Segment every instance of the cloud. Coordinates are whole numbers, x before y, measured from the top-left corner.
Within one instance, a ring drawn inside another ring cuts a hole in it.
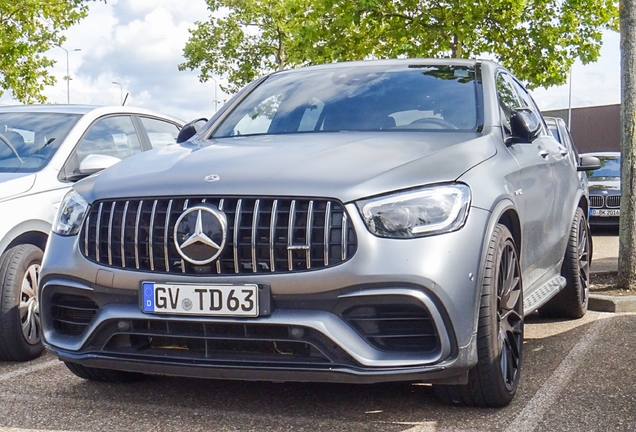
[[[183,49],[195,22],[206,20],[209,14],[205,0],[191,0],[184,2],[169,0],[110,0],[106,3],[90,2],[89,16],[67,31],[64,47],[69,50],[69,70],[73,79],[70,83],[70,99],[72,103],[103,105],[120,104],[120,89],[113,81],[121,83],[124,95],[130,93],[126,104],[145,107],[176,116],[185,120],[211,116],[214,110],[215,86],[213,81],[199,83],[197,71],[178,71],[177,66],[184,61]],[[602,105],[620,102],[620,35],[606,31],[600,61],[589,65],[575,64],[573,69],[572,106]],[[57,62],[51,70],[58,82],[44,91],[51,103],[67,103],[67,83],[62,79],[66,74],[66,54],[61,48],[54,48],[46,54]],[[542,110],[568,107],[569,85],[536,90],[531,93]],[[0,104],[17,103],[5,94],[0,100]],[[218,88],[218,99],[229,99]]]
[[[67,39],[63,46],[68,50],[69,70],[72,79],[69,86],[71,103],[98,105],[114,105],[120,103],[120,89],[113,81],[121,83],[124,95],[129,94],[126,104],[157,110],[187,120],[200,117],[210,117],[214,110],[215,86],[213,82],[199,83],[197,71],[178,71],[177,65],[184,61],[183,49],[189,36],[188,29],[194,26],[195,21],[206,19],[209,13],[205,0],[189,0],[185,8],[183,3],[170,0],[112,0],[107,3],[97,2],[91,3],[88,16],[65,33]],[[50,71],[57,79],[56,85],[44,89],[49,103],[67,103],[67,83],[63,78],[66,74],[66,54],[61,48],[54,48],[46,54],[57,62]],[[0,100],[0,104],[17,103],[5,94]],[[219,99],[229,98],[217,89]]]
[[[572,69],[572,107],[577,107],[615,104],[620,103],[620,33],[608,31],[603,34],[603,44],[599,61],[584,66],[581,62],[576,62]],[[536,89],[532,91],[533,97],[541,110],[547,110],[567,108],[569,104],[569,84],[545,89]]]

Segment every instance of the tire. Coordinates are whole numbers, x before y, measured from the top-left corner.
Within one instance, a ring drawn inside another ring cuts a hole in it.
[[[560,274],[566,279],[566,286],[546,304],[538,309],[542,317],[577,319],[583,317],[587,312],[589,296],[589,279],[591,248],[591,241],[588,224],[582,209],[578,207],[571,227],[570,234]]]
[[[9,249],[0,257],[0,360],[17,361],[26,361],[39,357],[43,350],[41,339],[41,328],[37,287],[39,280],[39,274],[43,256],[42,250],[35,246],[28,244],[24,244]]]
[[[146,375],[130,372],[107,369],[96,368],[83,366],[79,364],[70,362],[63,362],[72,373],[81,378],[88,380],[97,382],[120,383],[129,383],[141,381],[146,378]]]
[[[478,363],[468,372],[468,383],[464,385],[442,385],[434,387],[437,398],[447,405],[462,405],[474,407],[503,407],[509,404],[516,392],[519,383],[522,360],[524,320],[523,315],[523,300],[521,274],[517,251],[510,231],[499,223],[495,228],[489,244],[480,301],[477,338]]]

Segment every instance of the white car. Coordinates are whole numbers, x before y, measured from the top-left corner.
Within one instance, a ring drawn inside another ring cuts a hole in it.
[[[57,208],[64,195],[77,180],[99,171],[133,154],[174,143],[183,124],[180,120],[147,110],[127,107],[107,107],[59,105],[21,106],[0,107],[0,360],[23,361],[38,357],[42,350],[39,310],[36,290],[43,253]]]

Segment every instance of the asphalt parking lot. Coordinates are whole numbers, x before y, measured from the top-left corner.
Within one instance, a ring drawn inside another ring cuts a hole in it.
[[[534,315],[527,317],[524,367],[521,385],[516,398],[511,405],[503,409],[469,409],[443,406],[435,399],[430,386],[406,384],[356,385],[237,382],[153,377],[142,383],[118,385],[91,383],[77,378],[49,354],[29,363],[0,363],[0,431],[123,431],[127,430],[144,431],[335,431],[546,431],[636,430],[636,368],[633,363],[636,359],[636,314],[614,314],[590,312],[582,320],[551,322]]]
[[[521,385],[514,401],[504,409],[471,409],[443,406],[435,399],[430,386],[409,384],[354,385],[239,382],[183,379],[167,377],[151,377],[142,383],[117,385],[87,382],[74,376],[49,353],[30,363],[0,362],[0,432],[35,431],[218,431],[399,431],[403,432],[456,431],[636,431],[636,332],[636,313],[615,314],[590,311],[582,320],[568,321],[545,320],[535,314],[527,317]],[[600,241],[608,252],[613,250],[611,235]]]

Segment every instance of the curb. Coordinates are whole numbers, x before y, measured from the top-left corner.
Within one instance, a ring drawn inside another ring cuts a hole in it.
[[[636,312],[636,296],[613,296],[597,294],[590,294],[588,302],[588,309],[593,311],[602,312],[610,312],[614,313],[625,312]],[[590,275],[594,274],[598,275],[616,273],[616,271],[591,271]]]
[[[591,310],[601,312],[611,312],[615,313],[620,312],[636,312],[636,296],[612,296],[595,294],[591,294],[588,301],[588,309]]]

